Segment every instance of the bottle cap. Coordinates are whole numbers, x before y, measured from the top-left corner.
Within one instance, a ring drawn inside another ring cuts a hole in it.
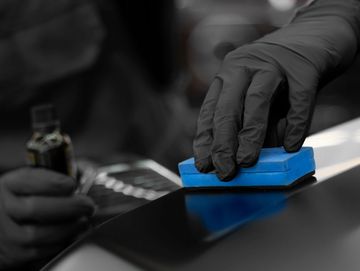
[[[50,132],[58,128],[59,128],[60,124],[58,117],[55,110],[54,106],[50,104],[44,104],[46,105],[42,105],[36,106],[31,109],[31,113],[32,127],[34,131],[41,132]]]

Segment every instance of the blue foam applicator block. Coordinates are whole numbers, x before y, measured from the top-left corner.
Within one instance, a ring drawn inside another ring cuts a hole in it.
[[[282,187],[289,187],[306,177],[313,175],[315,172],[315,168],[314,153],[312,147],[302,147],[298,152],[288,153],[281,147],[275,148],[263,148],[260,153],[258,162],[255,166],[248,168],[240,168],[238,173],[231,181],[225,182],[221,181],[216,175],[215,172],[206,173],[202,173],[197,170],[194,164],[194,160],[193,157],[178,164],[179,170],[183,185],[186,188],[226,187],[267,187],[271,188]]]

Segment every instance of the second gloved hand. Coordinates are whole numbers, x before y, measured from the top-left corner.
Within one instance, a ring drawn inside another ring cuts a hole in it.
[[[44,169],[28,168],[24,168],[9,172],[0,177],[0,269],[17,267],[25,264],[29,264],[53,256],[67,245],[81,232],[85,230],[88,226],[88,217],[92,215],[94,211],[94,205],[91,199],[85,196],[73,194],[75,189],[75,180],[67,176]]]
[[[269,130],[269,123],[279,127],[279,121],[283,119],[283,141],[278,145],[283,145],[286,151],[291,152],[297,151],[301,147],[308,132],[314,107],[317,90],[328,78],[347,67],[352,62],[357,50],[357,37],[351,24],[341,16],[331,15],[337,12],[336,8],[341,9],[329,1],[319,1],[301,12],[291,24],[252,43],[241,47],[229,53],[226,57],[222,67],[212,83],[202,106],[199,117],[196,137],[194,141],[195,166],[202,172],[208,172],[215,169],[219,178],[224,181],[228,181],[236,174],[238,167],[249,167],[256,163],[260,151],[263,146]],[[345,8],[349,8],[348,0]],[[340,1],[335,2],[341,6]]]

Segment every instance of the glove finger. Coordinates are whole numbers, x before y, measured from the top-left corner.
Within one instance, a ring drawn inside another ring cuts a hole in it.
[[[212,151],[212,160],[218,176],[223,181],[228,181],[236,175],[237,168],[235,159],[238,146],[237,135],[242,125],[242,120],[244,97],[251,80],[251,76],[249,71],[243,68],[237,69],[233,68],[228,70],[223,77],[223,88],[220,95],[214,118],[214,138],[211,151]]]
[[[289,82],[289,94],[290,108],[286,118],[287,122],[285,133],[284,147],[287,152],[294,152],[298,151],[301,147],[308,133],[310,126],[315,103],[316,95],[317,84],[309,84],[309,86],[305,86],[297,81]]]
[[[74,179],[68,176],[52,171],[44,169],[38,168],[23,168],[18,170],[13,171],[6,174],[2,177],[5,187],[14,194],[19,195],[29,195],[64,196],[72,194],[75,191],[76,183]]]
[[[236,157],[238,165],[242,167],[248,167],[252,166],[256,163],[260,153],[260,151],[264,143],[268,125],[270,107],[271,105],[272,99],[282,81],[282,77],[280,73],[272,71],[260,71],[254,76],[246,95],[244,106],[243,128],[238,135],[238,139],[239,145]]]
[[[43,225],[37,224],[31,224],[22,226],[22,234],[21,241],[23,246],[28,247],[34,246],[53,245],[57,245],[66,244],[70,241],[74,239],[80,232],[84,232],[88,227],[88,220],[84,219],[81,219],[74,222],[69,223],[53,224],[47,224]]]
[[[268,126],[266,135],[263,147],[278,147],[283,146],[285,133],[286,123],[286,116],[288,112],[290,107],[289,102],[289,94],[287,81],[285,79],[283,76],[284,80],[279,86],[275,94],[272,98],[272,101],[269,113]]]
[[[213,122],[215,110],[218,100],[222,85],[221,81],[216,77],[209,89],[200,111],[197,126],[197,130],[193,145],[195,161],[195,164],[198,170],[205,173],[211,171],[213,168],[211,157],[211,147],[213,139]]]
[[[67,197],[48,197],[40,196],[34,197],[30,196],[26,197],[18,197],[11,199],[10,195],[4,203],[7,214],[16,221],[22,223],[32,223],[36,222],[43,223],[50,223],[58,221],[69,221],[78,219],[85,216],[90,216],[94,213],[95,205],[91,199],[83,195],[75,195]]]
[[[279,120],[278,121],[271,124],[269,122],[266,135],[263,147],[267,148],[274,147],[278,147],[283,146],[285,130],[286,126],[286,120],[287,119],[283,118]]]
[[[40,268],[44,266],[49,260],[58,254],[66,248],[67,244],[61,244],[53,245],[55,244],[51,245],[47,245],[28,248],[22,248],[23,254],[22,252],[21,257],[20,256],[21,261],[28,262],[28,264],[34,265],[37,266],[36,269],[30,269],[33,270],[40,270]],[[38,261],[44,261],[43,263]]]
[[[66,248],[66,244],[56,245],[50,245],[38,247],[29,247],[17,246],[13,244],[9,244],[9,246],[6,246],[6,251],[1,253],[5,256],[1,260],[0,266],[1,270],[14,270],[39,270],[54,256]],[[24,269],[25,264],[27,268]]]

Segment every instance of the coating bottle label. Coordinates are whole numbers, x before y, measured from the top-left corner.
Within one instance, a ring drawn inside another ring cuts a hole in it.
[[[76,166],[75,166],[73,149],[71,143],[70,143],[64,141],[59,144],[49,146],[45,149],[27,148],[27,161],[28,165],[36,167],[41,167],[56,171],[70,176],[76,179]]]

